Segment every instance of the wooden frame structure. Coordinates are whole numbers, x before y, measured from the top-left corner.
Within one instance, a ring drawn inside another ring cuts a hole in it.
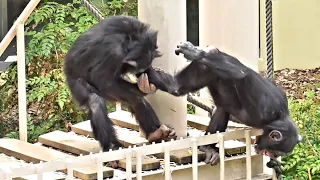
[[[126,177],[122,178],[128,180],[135,178],[138,180],[142,180],[142,177],[154,174],[161,173],[165,173],[165,180],[171,180],[171,171],[192,168],[193,180],[198,180],[198,167],[206,164],[203,162],[198,163],[198,156],[197,152],[198,146],[215,143],[219,143],[220,167],[220,180],[225,180],[225,160],[224,141],[229,140],[245,138],[246,140],[246,180],[252,180],[251,163],[251,136],[261,135],[263,131],[255,129],[244,129],[235,131],[214,134],[203,136],[180,139],[175,141],[173,140],[156,144],[144,145],[137,147],[136,146],[114,151],[104,152],[82,156],[43,163],[26,165],[18,168],[13,168],[4,172],[0,172],[0,179],[6,179],[11,180],[15,178],[25,176],[37,174],[37,179],[42,180],[43,178],[43,174],[48,172],[67,169],[67,180],[73,180],[73,169],[92,165],[96,166],[98,171],[97,180],[103,180],[103,170],[102,172],[103,164],[101,163],[118,160],[126,159]],[[154,154],[164,152],[164,168],[156,171],[148,172],[142,172],[142,156]],[[170,167],[170,151],[185,149],[192,147],[192,164],[178,167]],[[132,174],[132,158],[136,158],[136,173]]]
[[[98,171],[97,176],[98,180],[103,180],[103,162],[126,159],[126,175],[121,179],[128,179],[137,178],[135,179],[140,180],[145,176],[164,172],[166,180],[171,179],[171,171],[192,168],[192,172],[193,180],[198,180],[198,167],[206,164],[203,162],[198,162],[198,146],[215,143],[219,143],[220,165],[220,179],[225,180],[225,152],[224,143],[226,140],[241,139],[245,138],[246,144],[246,175],[247,180],[252,180],[251,153],[251,136],[261,135],[262,131],[248,128],[240,130],[197,137],[193,137],[154,144],[131,147],[114,151],[104,152],[93,154],[54,161],[36,164],[30,164],[15,168],[10,168],[5,171],[0,171],[0,179],[6,179],[10,180],[19,177],[37,174],[37,179],[41,180],[44,179],[43,174],[48,172],[67,169],[67,179],[70,180],[74,178],[73,173],[74,173],[73,169],[90,165],[95,165]],[[18,88],[19,110],[19,125],[20,141],[27,141],[27,122],[26,99],[25,41],[24,36],[24,23],[41,0],[31,0],[11,28],[0,44],[0,57],[15,36],[17,36],[18,76]],[[170,166],[170,151],[185,149],[191,147],[192,151],[192,164],[175,167]],[[157,153],[164,153],[164,168],[159,170],[144,172],[142,170],[142,156],[155,154]],[[136,173],[132,173],[132,158],[136,158]],[[117,103],[116,109],[121,111],[121,104]]]

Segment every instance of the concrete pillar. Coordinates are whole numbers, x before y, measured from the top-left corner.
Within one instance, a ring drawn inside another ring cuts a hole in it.
[[[179,42],[186,41],[186,0],[138,0],[138,18],[142,21],[150,24],[151,28],[155,29],[159,31],[158,38],[158,44],[159,50],[163,53],[162,57],[155,60],[153,65],[161,68],[166,72],[173,74],[177,69],[181,69],[186,64],[186,60],[183,57],[175,55],[174,51]],[[147,99],[154,109],[161,122],[172,126],[175,130],[178,137],[185,137],[187,134],[187,122],[186,117],[187,113],[186,96],[182,97],[175,97],[161,91],[157,91],[154,95],[147,95]]]
[[[245,0],[199,0],[199,43],[200,47],[204,47],[207,45],[213,45],[222,50],[227,52],[227,53],[237,57],[240,61],[249,67],[257,71],[258,70],[259,56],[259,1]]]

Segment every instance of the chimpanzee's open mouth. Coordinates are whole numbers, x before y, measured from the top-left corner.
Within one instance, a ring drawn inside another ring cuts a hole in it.
[[[279,156],[265,149],[260,150],[257,146],[256,144],[255,146],[255,150],[257,154],[268,156],[273,159],[275,159],[279,157]]]
[[[131,73],[124,73],[126,74],[122,74],[121,77],[121,78],[130,83],[135,84],[137,83],[138,79],[136,75]]]

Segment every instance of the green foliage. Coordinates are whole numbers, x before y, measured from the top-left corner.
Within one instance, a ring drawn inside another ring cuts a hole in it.
[[[306,93],[306,100],[297,100],[289,99],[289,107],[291,111],[291,115],[294,120],[299,128],[299,132],[303,137],[303,142],[297,145],[293,152],[290,156],[284,157],[282,159],[285,171],[285,176],[284,180],[302,180],[309,179],[310,176],[313,179],[320,179],[320,106],[315,103],[315,91],[310,91]]]
[[[73,101],[69,90],[66,85],[63,70],[63,63],[64,57],[72,44],[79,35],[99,21],[82,5],[80,0],[74,0],[70,3],[60,4],[52,0],[48,0],[39,6],[31,15],[26,22],[26,36],[30,37],[31,39],[26,48],[27,80],[27,90],[28,122],[28,141],[33,142],[42,134],[57,129],[63,129],[68,122],[74,123],[86,119],[86,114]],[[0,101],[1,118],[0,127],[2,134],[6,134],[6,137],[18,137],[17,128],[18,113],[17,106],[17,67],[14,63],[6,73],[1,73],[1,79],[3,82],[0,88],[1,102]],[[126,12],[136,12],[136,1],[125,5],[122,0],[114,0],[105,4],[104,16],[123,14]],[[115,109],[114,105],[107,105],[111,113]],[[127,11],[127,7],[134,8]],[[9,123],[13,127],[8,127]],[[12,124],[9,122],[17,122]]]
[[[123,0],[114,0],[110,1],[102,0],[91,0],[90,2],[98,8],[103,15],[104,16],[116,15],[117,14],[134,16],[136,17],[138,16],[137,7],[137,0],[128,0],[128,2],[124,2]]]

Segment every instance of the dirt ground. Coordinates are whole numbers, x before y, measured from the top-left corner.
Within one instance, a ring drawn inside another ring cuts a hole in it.
[[[318,67],[318,68],[305,70],[291,69],[284,69],[277,71],[275,71],[274,76],[276,83],[286,91],[288,95],[298,99],[303,99],[304,97],[304,92],[308,90],[315,90],[317,95],[316,99],[320,101],[320,67]],[[265,76],[265,72],[261,72],[262,75]]]

